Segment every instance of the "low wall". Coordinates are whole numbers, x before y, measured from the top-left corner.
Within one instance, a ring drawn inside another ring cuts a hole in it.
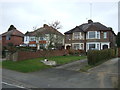
[[[20,51],[13,54],[12,54],[11,58],[12,57],[11,59],[14,61],[17,61],[30,59],[42,57],[46,57],[57,56],[62,56],[69,53],[68,52],[67,50],[51,50],[49,51],[38,51],[34,52],[26,51]]]

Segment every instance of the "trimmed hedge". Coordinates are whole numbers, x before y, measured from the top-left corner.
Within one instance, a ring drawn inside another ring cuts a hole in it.
[[[95,65],[99,63],[107,60],[112,58],[116,57],[115,50],[116,49],[107,49],[103,50],[89,50],[87,54],[88,62],[89,65]]]
[[[77,55],[75,56],[82,55],[86,55],[86,52],[83,50],[75,50],[71,49],[67,51],[69,52],[68,53],[71,55]]]

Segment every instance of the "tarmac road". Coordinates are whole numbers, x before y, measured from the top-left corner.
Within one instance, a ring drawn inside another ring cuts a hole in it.
[[[3,70],[3,75],[2,73],[3,78],[3,82],[16,83],[14,84],[25,86],[23,87],[30,88],[115,88],[117,87],[118,75],[118,58],[116,58],[108,61],[101,65],[97,66],[97,67],[92,69],[85,73],[71,70],[66,70],[65,67],[60,69],[54,68],[47,69],[40,71],[29,73],[22,73],[10,70],[4,69]]]

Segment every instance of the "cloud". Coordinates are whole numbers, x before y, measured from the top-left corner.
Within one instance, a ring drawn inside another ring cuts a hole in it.
[[[25,33],[27,31],[31,31],[33,26],[41,27],[45,23],[49,23],[56,20],[60,21],[63,27],[60,31],[63,33],[73,28],[78,25],[83,24],[81,23],[86,23],[89,18],[90,20],[90,1],[85,2],[80,0],[41,0],[36,0],[28,1],[28,0],[24,2],[22,1],[17,2],[17,0],[12,2],[8,2],[5,0],[7,2],[2,2],[0,5],[0,9],[2,9],[1,17],[2,15],[1,21],[2,21],[1,25],[1,30],[3,30],[2,32],[6,32],[4,30],[7,30],[10,24],[14,24],[18,29]],[[93,21],[99,22],[99,21],[104,24],[105,22],[105,25],[113,27],[116,31],[117,29],[117,21],[116,23],[118,13],[117,10],[117,3],[115,2],[111,2],[103,3],[105,2],[100,3],[96,2],[92,2],[92,17]],[[113,20],[114,22],[114,23],[112,22]]]

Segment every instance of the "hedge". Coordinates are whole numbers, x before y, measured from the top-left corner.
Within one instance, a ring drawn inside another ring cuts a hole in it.
[[[99,63],[107,60],[112,58],[116,57],[115,50],[116,49],[107,49],[103,50],[90,50],[87,52],[88,64],[91,65],[95,65]]]

